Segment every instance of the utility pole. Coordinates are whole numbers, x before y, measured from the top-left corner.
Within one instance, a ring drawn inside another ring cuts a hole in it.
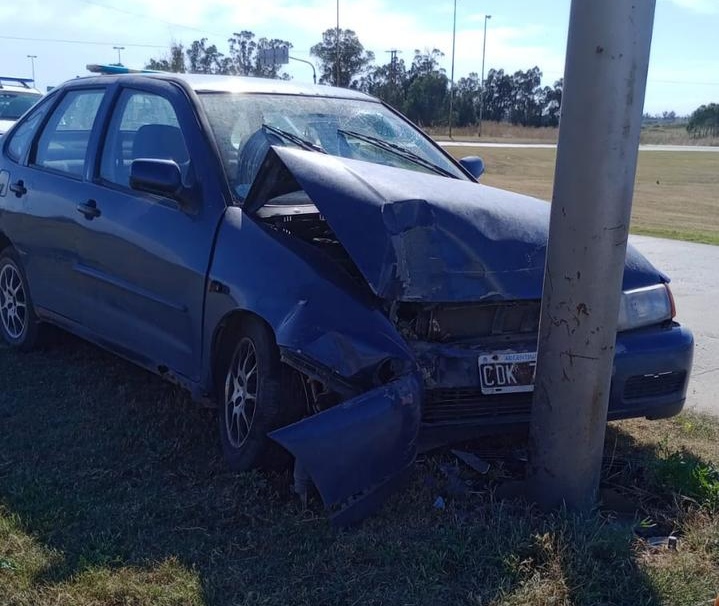
[[[122,65],[121,58],[121,51],[125,49],[125,47],[123,46],[113,46],[113,49],[117,50],[118,60],[118,61],[117,65],[121,66]]]
[[[33,55],[29,54],[28,53],[27,58],[29,58],[31,62],[31,70],[33,86],[35,86],[35,70],[34,61],[37,57],[37,55]]]
[[[565,70],[564,89],[542,301],[535,386],[530,427],[530,459],[528,487],[531,496],[546,510],[565,504],[570,510],[587,511],[595,505],[600,476],[621,288],[622,283],[655,6],[655,0],[614,0],[607,2],[572,0]]]
[[[390,53],[390,80],[393,85],[397,84],[396,83],[396,79],[397,73],[396,69],[397,59],[397,55],[400,51],[397,49],[391,49],[384,52]]]
[[[482,55],[481,78],[480,87],[481,85],[480,96],[480,100],[478,132],[478,136],[481,136],[483,112],[484,103],[485,81],[484,75],[485,73],[485,60],[486,48],[487,26],[487,21],[493,16],[489,15],[485,15],[484,20],[484,27],[483,48]]]
[[[335,74],[335,86],[339,86],[340,70],[340,42],[339,7],[339,0],[336,0],[336,43]]]
[[[449,124],[449,131],[448,135],[451,140],[452,138],[453,108],[454,86],[455,49],[456,35],[456,22],[457,0],[454,0],[453,19],[452,44],[451,67],[450,89],[449,110],[448,122]]]

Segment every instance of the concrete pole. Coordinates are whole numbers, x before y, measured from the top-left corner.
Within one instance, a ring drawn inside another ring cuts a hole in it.
[[[562,107],[540,325],[535,387],[530,432],[529,494],[546,510],[565,504],[571,510],[586,511],[595,505],[599,483],[620,296],[632,200],[655,5],[655,0],[572,0]]]
[[[452,44],[451,67],[450,88],[449,111],[448,119],[449,129],[448,135],[451,140],[452,138],[453,107],[454,87],[454,78],[455,56],[456,25],[457,0],[454,0],[453,21]]]

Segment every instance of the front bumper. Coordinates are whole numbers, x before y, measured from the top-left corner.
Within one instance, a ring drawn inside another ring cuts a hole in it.
[[[532,393],[517,393],[486,395],[481,394],[477,361],[479,353],[488,353],[485,348],[439,345],[432,347],[422,344],[418,356],[425,378],[425,388],[419,446],[422,451],[450,443],[492,434],[526,431],[531,413]],[[675,323],[619,333],[617,337],[607,420],[641,417],[655,419],[673,416],[681,411],[685,402],[688,380],[692,364],[694,346],[692,332]],[[511,349],[518,352],[533,351],[536,347],[535,341],[513,342]]]

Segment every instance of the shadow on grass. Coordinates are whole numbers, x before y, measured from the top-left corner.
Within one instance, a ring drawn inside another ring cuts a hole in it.
[[[46,350],[24,355],[0,349],[0,444],[0,505],[18,517],[23,531],[60,555],[36,570],[33,586],[55,586],[106,570],[117,571],[120,586],[127,568],[153,571],[172,560],[200,578],[197,601],[209,604],[517,604],[524,603],[645,604],[660,602],[653,586],[634,558],[631,525],[607,523],[605,518],[580,519],[565,515],[543,516],[523,504],[494,501],[481,482],[462,496],[448,498],[443,511],[431,506],[441,488],[435,457],[418,466],[412,486],[393,497],[381,513],[353,531],[341,532],[330,530],[316,502],[310,512],[302,512],[289,494],[289,474],[232,474],[225,470],[216,444],[214,413],[195,406],[176,388],[68,335]],[[189,602],[190,593],[174,602],[150,593],[132,602],[140,604]]]

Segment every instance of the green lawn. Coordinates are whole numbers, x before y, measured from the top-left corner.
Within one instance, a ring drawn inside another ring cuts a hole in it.
[[[642,151],[639,155],[637,176],[634,196],[631,232],[715,244],[719,244],[719,152],[682,151],[678,152]],[[479,155],[485,160],[486,172],[482,179],[483,183],[547,200],[551,200],[556,153],[554,149],[547,149],[447,147],[446,149],[456,157]]]
[[[0,605],[206,605],[425,605],[664,604],[674,606],[708,604],[719,591],[719,524],[715,518],[719,432],[717,422],[689,415],[658,423],[635,421],[610,426],[604,480],[607,509],[584,520],[560,513],[544,515],[521,502],[499,500],[493,492],[504,480],[521,476],[522,464],[504,445],[479,444],[493,469],[484,477],[465,467],[455,471],[453,456],[445,451],[421,459],[408,487],[396,494],[380,513],[352,531],[331,530],[316,499],[305,512],[289,493],[290,473],[236,475],[225,470],[219,456],[212,411],[195,407],[175,388],[79,340],[62,335],[44,350],[24,355],[0,348]],[[653,522],[657,525],[650,534],[678,533],[679,550],[650,548],[634,531]],[[443,510],[432,506],[440,494],[447,502]]]

